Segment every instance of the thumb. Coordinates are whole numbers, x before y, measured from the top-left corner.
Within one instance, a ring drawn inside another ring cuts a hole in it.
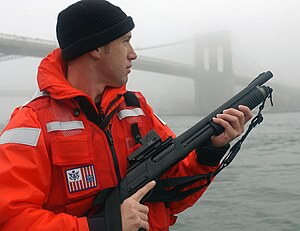
[[[148,183],[132,195],[131,197],[135,200],[139,202],[140,202],[141,199],[152,189],[153,189],[156,184],[156,182],[155,181],[151,181]]]

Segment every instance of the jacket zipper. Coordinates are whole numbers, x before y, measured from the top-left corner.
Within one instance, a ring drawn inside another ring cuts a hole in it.
[[[114,164],[115,172],[117,177],[118,183],[120,182],[122,178],[121,177],[119,165],[117,156],[116,151],[114,146],[114,142],[111,131],[111,125],[110,123],[107,127],[102,129],[104,132],[108,141]],[[99,106],[98,111],[99,119],[100,123],[104,120],[110,108],[120,99],[122,95],[118,95],[110,104],[107,108],[105,114],[103,111],[100,105]]]
[[[116,151],[114,146],[114,142],[110,128],[106,128],[104,131],[105,134],[109,143],[110,151],[111,151],[114,163],[115,170],[118,182],[118,184],[121,180],[121,176],[118,162]]]

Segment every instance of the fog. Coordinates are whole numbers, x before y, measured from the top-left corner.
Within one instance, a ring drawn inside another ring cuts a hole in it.
[[[195,34],[226,30],[231,32],[233,53],[236,64],[235,72],[254,77],[261,72],[271,70],[275,77],[273,81],[289,86],[300,88],[300,83],[298,71],[300,51],[300,13],[300,2],[296,0],[213,0],[207,1],[197,0],[114,0],[110,2],[120,6],[129,15],[133,17],[136,26],[133,32],[132,44],[137,49],[138,55],[144,55],[182,62],[188,62],[193,59],[190,50],[189,43],[158,49],[141,49],[154,46],[192,40]],[[0,33],[51,40],[55,41],[55,27],[57,14],[67,6],[77,1],[54,0],[50,1],[32,0],[9,0],[1,3],[0,26]],[[150,73],[134,70],[130,76],[129,88],[143,91],[155,109],[165,112],[174,104],[174,99],[181,100],[184,95],[193,99],[193,82],[187,79]],[[14,60],[0,62],[0,74],[1,78],[0,91],[4,89],[36,89],[35,75],[40,59],[36,58],[23,58]],[[13,106],[27,99],[17,98],[13,100],[0,97],[0,110],[2,121],[6,119]]]

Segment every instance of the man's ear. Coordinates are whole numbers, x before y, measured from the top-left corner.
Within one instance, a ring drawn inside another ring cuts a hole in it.
[[[101,58],[103,54],[103,52],[101,48],[96,48],[96,49],[89,52],[89,54],[92,58],[97,59]]]

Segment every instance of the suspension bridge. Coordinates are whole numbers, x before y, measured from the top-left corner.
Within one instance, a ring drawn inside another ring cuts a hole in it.
[[[198,35],[193,38],[194,54],[192,65],[159,58],[155,58],[148,56],[143,56],[139,55],[138,59],[134,61],[133,68],[139,70],[192,79],[194,83],[195,93],[195,105],[196,111],[201,111],[205,113],[211,111],[215,106],[220,104],[233,95],[235,86],[244,86],[252,80],[255,76],[250,76],[239,75],[234,72],[233,67],[232,39],[229,31],[222,31]],[[49,52],[57,47],[57,43],[53,41],[3,34],[0,33],[0,62],[27,57],[45,57]],[[27,91],[13,91],[9,89],[0,89],[0,96],[27,96],[31,94]],[[289,97],[278,97],[284,101],[288,101],[290,103],[281,104],[288,108],[296,107],[289,101]],[[176,46],[176,44],[165,44],[147,49],[159,49],[170,46]],[[288,92],[291,94],[291,90],[287,88],[280,93],[284,95]],[[293,97],[300,98],[300,94],[295,92]]]

